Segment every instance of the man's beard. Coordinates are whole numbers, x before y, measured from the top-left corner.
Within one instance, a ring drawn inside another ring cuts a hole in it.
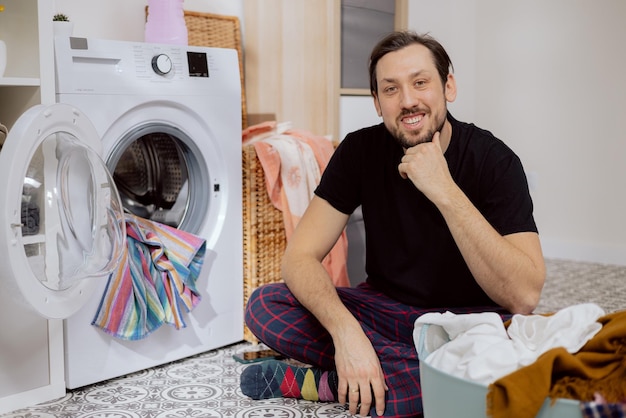
[[[404,133],[397,127],[394,131],[396,132],[391,132],[393,136],[400,145],[405,149],[407,149],[419,144],[423,143],[432,142],[433,137],[436,132],[440,132],[443,128],[446,121],[446,117],[445,116],[437,129],[427,131],[416,136],[408,136]]]

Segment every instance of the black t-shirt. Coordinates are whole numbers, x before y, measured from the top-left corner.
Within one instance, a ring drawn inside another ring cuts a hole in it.
[[[399,176],[398,165],[403,155],[403,149],[382,124],[349,133],[340,144],[324,172],[315,193],[341,212],[350,214],[361,204],[366,234],[366,262],[367,282],[398,301],[418,307],[442,307],[496,305],[478,285],[472,276],[440,212],[410,181]],[[537,230],[533,217],[533,206],[522,164],[512,150],[489,132],[470,124],[457,121],[448,113],[448,119],[452,125],[452,137],[445,155],[453,179],[492,226],[502,235]]]

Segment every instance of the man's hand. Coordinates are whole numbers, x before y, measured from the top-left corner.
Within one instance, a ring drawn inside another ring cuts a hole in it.
[[[410,179],[416,187],[432,201],[436,203],[438,199],[444,198],[455,185],[451,175],[441,147],[440,138],[440,133],[436,132],[433,136],[432,142],[422,143],[407,149],[398,167],[399,172],[402,177],[406,179]]]
[[[335,361],[339,378],[338,387],[338,401],[343,404],[348,403],[350,414],[356,414],[360,402],[359,415],[368,416],[373,402],[378,415],[383,415],[385,406],[385,393],[388,388],[385,382],[384,375],[379,360],[371,343],[362,330],[358,328],[340,340],[334,340],[335,350]]]

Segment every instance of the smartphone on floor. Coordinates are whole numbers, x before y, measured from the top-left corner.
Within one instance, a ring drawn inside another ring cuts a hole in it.
[[[285,357],[283,355],[271,349],[261,349],[263,350],[249,351],[245,351],[233,354],[233,359],[240,363],[247,364],[272,359],[281,359]]]

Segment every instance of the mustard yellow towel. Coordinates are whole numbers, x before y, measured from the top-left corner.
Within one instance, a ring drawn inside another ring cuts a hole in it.
[[[494,418],[532,418],[536,416],[546,398],[567,398],[587,402],[592,401],[596,392],[602,394],[608,403],[622,402],[626,397],[626,311],[619,311],[604,316],[598,320],[603,328],[576,353],[571,354],[561,347],[550,350],[540,357],[532,364],[516,371],[498,380],[489,386],[487,398],[487,415]]]

